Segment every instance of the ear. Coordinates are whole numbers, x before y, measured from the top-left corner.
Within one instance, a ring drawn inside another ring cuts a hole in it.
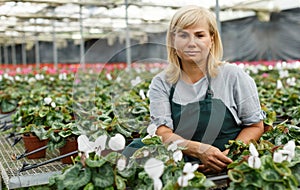
[[[212,35],[211,38],[211,44],[214,44],[214,35]]]

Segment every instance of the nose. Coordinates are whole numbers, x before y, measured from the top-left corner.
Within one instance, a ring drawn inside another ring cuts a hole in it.
[[[196,37],[192,36],[189,38],[188,45],[189,46],[195,46],[196,44],[195,38]]]

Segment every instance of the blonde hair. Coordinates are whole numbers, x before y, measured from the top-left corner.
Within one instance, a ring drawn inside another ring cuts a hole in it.
[[[212,12],[205,8],[197,6],[186,6],[179,9],[174,15],[170,22],[168,30],[166,39],[167,45],[168,61],[169,63],[166,69],[166,73],[167,81],[173,84],[177,82],[180,76],[181,71],[180,60],[176,53],[176,49],[174,48],[173,43],[172,37],[178,29],[184,29],[189,27],[195,25],[204,19],[208,23],[210,36],[214,37],[213,38],[213,44],[209,54],[208,60],[208,64],[207,69],[211,77],[215,77],[217,74],[217,67],[222,64],[221,60],[223,55],[223,48],[219,32],[217,28],[217,24],[215,16]]]

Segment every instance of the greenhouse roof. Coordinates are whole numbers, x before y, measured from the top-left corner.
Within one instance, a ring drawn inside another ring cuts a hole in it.
[[[179,7],[190,4],[197,4],[215,10],[219,10],[219,20],[224,21],[256,15],[258,13],[262,13],[267,15],[271,12],[279,12],[283,10],[300,7],[300,0],[219,0],[216,7],[216,1],[208,0],[195,1],[187,0],[103,0],[4,0],[0,0],[0,44],[23,43],[36,40],[43,41],[56,41],[70,39],[76,40],[98,38],[106,38],[112,35],[126,35],[125,30],[129,29],[131,38],[142,38],[149,33],[165,32],[170,18]]]

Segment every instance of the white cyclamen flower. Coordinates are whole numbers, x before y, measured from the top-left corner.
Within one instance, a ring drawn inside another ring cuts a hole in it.
[[[43,80],[44,79],[44,75],[42,74],[36,74],[35,76],[36,80]]]
[[[183,142],[185,141],[183,140],[179,139],[181,140],[177,140],[173,142],[168,146],[167,150],[170,151],[170,150],[173,151],[177,150],[178,146],[178,144],[182,143]]]
[[[51,107],[55,108],[56,107],[56,103],[55,102],[51,102]]]
[[[112,77],[110,73],[108,73],[107,72],[106,77],[108,80],[112,80]]]
[[[289,74],[288,70],[279,70],[279,77],[282,78],[290,76],[289,75]]]
[[[139,95],[142,99],[143,100],[147,99],[146,98],[146,97],[143,90],[141,89],[140,88]]]
[[[274,151],[273,157],[273,161],[276,163],[281,163],[284,159],[283,155],[281,155],[283,154],[277,151],[275,153]]]
[[[131,85],[134,86],[135,86],[141,82],[143,81],[141,79],[138,75],[135,79],[131,80]]]
[[[188,182],[189,180],[194,178],[194,173],[197,169],[199,166],[199,164],[195,164],[193,165],[189,162],[187,162],[184,166],[183,171],[183,175],[181,175],[177,180],[177,184],[178,182],[179,186],[184,187],[188,186]]]
[[[152,137],[153,135],[154,137],[157,129],[157,126],[154,124],[150,124],[147,128],[147,133]]]
[[[89,141],[88,137],[85,135],[80,135],[78,138],[78,150],[85,153],[86,157],[89,157],[89,153],[95,152],[96,154],[100,156],[101,155],[101,151],[105,149],[105,146],[107,137],[106,135],[102,135],[98,137],[95,141],[96,142]]]
[[[125,140],[124,136],[120,134],[116,134],[115,136],[110,138],[109,142],[108,146],[109,144],[110,149],[115,150],[113,151],[118,151],[124,149],[125,147],[126,140]]]
[[[160,179],[160,177],[163,173],[164,167],[164,165],[162,161],[155,158],[149,158],[151,159],[147,160],[144,166],[145,171],[149,176],[152,180],[153,178],[154,186],[154,190],[158,190],[162,189],[162,183]]]
[[[15,76],[15,81],[21,81],[21,77],[19,76]]]
[[[255,147],[252,143],[250,143],[249,150],[251,155],[250,156],[248,159],[248,163],[250,167],[258,169],[256,168],[260,168],[261,164],[261,161],[259,157],[259,154]]]
[[[121,82],[122,80],[122,78],[118,76],[116,79],[116,82]]]
[[[117,169],[120,171],[124,170],[126,167],[126,158],[123,157],[123,158],[118,159],[117,164]]]
[[[181,150],[175,150],[177,151],[173,152],[173,158],[175,162],[181,161],[183,157],[183,154]]]
[[[278,89],[282,89],[283,88],[283,84],[282,84],[281,80],[278,79],[277,81],[277,85],[276,88]]]
[[[290,86],[296,86],[296,78],[294,77],[290,78],[289,77],[286,81],[286,83]]]
[[[273,156],[273,161],[277,163],[280,163],[285,160],[289,161],[289,162],[294,158],[295,154],[295,148],[296,146],[294,141],[292,140],[291,140],[285,145],[284,146],[282,150],[280,150],[276,151]]]
[[[36,79],[32,77],[31,76],[28,80],[28,83],[32,83],[36,82]]]
[[[48,105],[52,102],[52,99],[49,97],[45,97],[47,98],[44,98],[44,102],[47,106]]]
[[[78,142],[78,149],[79,151],[84,153],[88,159],[89,156],[89,153],[94,152],[94,142],[89,141],[88,137],[85,135],[80,135],[77,140]]]
[[[59,79],[62,80],[66,80],[67,78],[67,74],[65,73],[60,73],[59,75]]]
[[[98,137],[95,141],[93,146],[94,150],[97,155],[101,156],[102,149],[103,151],[105,148],[107,137],[106,135],[102,135]]]

